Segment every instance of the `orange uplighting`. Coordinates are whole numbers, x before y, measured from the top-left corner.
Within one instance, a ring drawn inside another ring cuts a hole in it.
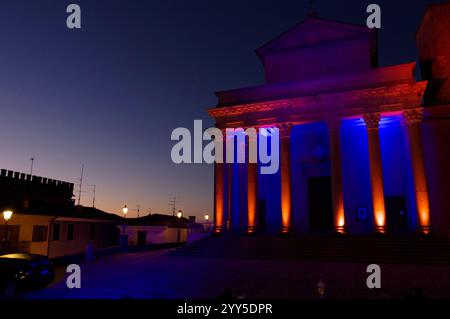
[[[337,226],[342,227],[346,224],[345,223],[344,212],[342,211],[340,211],[339,214]]]
[[[419,227],[421,232],[425,234],[429,234],[430,232],[430,228],[429,211],[428,209],[424,209],[424,210],[419,211]]]
[[[378,129],[379,121],[379,116],[372,114],[373,116],[366,119],[365,120],[367,126],[367,130],[369,149],[369,160],[371,183],[371,187],[373,206],[373,215],[376,233],[385,233],[386,223],[386,217],[384,197],[383,175],[382,170],[380,141]]]
[[[285,170],[288,171],[288,169],[283,169],[282,167],[282,172],[281,195],[281,217],[282,227],[284,231],[282,232],[288,232],[289,226],[290,228],[291,210],[291,192],[290,181],[288,177],[282,176],[290,173],[288,172],[284,172]]]
[[[420,226],[429,226],[429,214],[428,210],[426,211],[421,211],[420,214]]]
[[[283,191],[282,198],[281,208],[282,212],[282,224],[283,230],[287,230],[288,229],[290,225],[291,201],[290,195],[285,195],[286,191]]]
[[[291,216],[291,194],[290,157],[290,147],[288,138],[282,138],[280,147],[281,153],[281,217],[282,233],[287,233],[289,232]]]
[[[248,220],[248,232],[251,233],[253,232],[255,226],[257,206],[257,164],[253,163],[248,163],[248,186],[247,190],[248,194],[247,208]]]
[[[418,218],[419,228],[422,233],[427,234],[431,231],[429,230],[430,226],[430,218],[429,207],[428,192],[416,192],[416,201],[418,212]]]
[[[256,208],[254,204],[253,203],[249,203],[248,208],[248,228],[255,227],[255,222]]]
[[[221,232],[223,226],[224,218],[224,193],[223,164],[217,163],[215,165],[215,216],[214,220],[215,224],[215,232],[217,233]]]
[[[421,118],[421,111],[404,112],[404,120],[406,125],[409,145],[413,179],[414,179],[414,184],[415,198],[417,210],[419,231],[427,235],[430,231],[430,218],[429,199],[423,153],[419,123]]]
[[[428,193],[426,192],[416,192],[416,199],[417,207],[419,215],[419,226],[422,227],[429,227],[430,225],[429,206]]]
[[[384,227],[385,225],[385,212],[383,211],[377,211],[376,213],[375,211],[375,216],[376,226],[381,227],[381,226]]]
[[[380,192],[376,194],[375,195],[373,201],[374,214],[374,218],[376,231],[380,233],[384,233],[385,232],[386,222],[386,216],[384,199],[383,194],[384,193]]]
[[[337,213],[336,219],[337,219],[336,223],[336,227],[335,228],[336,232],[340,233],[344,233],[345,227],[345,220],[344,209],[340,210]]]
[[[386,224],[385,215],[386,217],[385,211],[384,209],[380,210],[375,210],[374,214],[375,224],[375,228],[376,232],[381,233],[385,233],[386,229]],[[384,207],[384,200],[383,202],[383,209]]]

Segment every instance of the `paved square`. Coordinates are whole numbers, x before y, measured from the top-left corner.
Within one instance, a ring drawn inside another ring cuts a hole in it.
[[[382,273],[382,289],[369,290],[366,286],[366,270],[367,264],[318,262],[245,260],[167,256],[168,250],[114,255],[97,261],[81,264],[82,274],[82,289],[67,289],[65,282],[64,269],[58,269],[58,276],[54,283],[44,290],[25,293],[22,297],[35,299],[88,298],[116,299],[127,298],[150,298],[167,299],[190,298],[217,298],[227,287],[236,295],[243,295],[247,298],[286,298],[317,299],[316,284],[321,279],[325,284],[325,298],[335,299],[348,298],[404,298],[412,286],[420,286],[427,298],[450,298],[450,266],[381,265]]]

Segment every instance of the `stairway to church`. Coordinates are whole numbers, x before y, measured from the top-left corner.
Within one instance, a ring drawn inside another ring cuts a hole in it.
[[[173,256],[183,256],[216,258],[278,260],[329,261],[374,263],[437,264],[450,264],[450,240],[432,236],[428,237],[423,237],[416,235],[387,235],[380,237],[373,235],[347,235],[343,236],[319,235],[292,236],[288,238],[281,238],[274,235],[262,235],[248,236],[236,234],[224,234],[219,237],[209,236],[200,240],[187,244],[167,253]]]

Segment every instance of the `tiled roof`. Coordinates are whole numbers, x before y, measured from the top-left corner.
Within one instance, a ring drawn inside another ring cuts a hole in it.
[[[52,216],[59,217],[84,218],[89,219],[94,219],[116,221],[121,222],[123,218],[115,214],[109,213],[92,207],[76,206],[72,207],[60,208],[54,208],[26,209],[17,209],[12,208],[15,214],[30,215]]]

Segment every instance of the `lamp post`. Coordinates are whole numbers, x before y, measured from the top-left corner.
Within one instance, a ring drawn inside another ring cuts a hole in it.
[[[179,243],[181,238],[180,229],[180,221],[183,214],[181,210],[180,209],[177,213],[178,221],[178,227],[177,240]]]
[[[123,205],[125,206],[122,208],[123,219],[122,222],[122,234],[120,237],[120,247],[122,248],[122,252],[126,253],[127,251],[128,253],[128,239],[126,233],[126,216],[128,212],[128,208],[127,205]]]
[[[208,231],[210,227],[209,226],[209,216],[207,213],[205,216],[205,220],[206,230]]]
[[[7,210],[3,212],[3,216],[5,221],[5,226],[11,218],[13,214],[14,213],[10,210]]]
[[[3,213],[3,217],[5,221],[4,232],[4,237],[2,241],[3,242],[5,243],[5,249],[8,250],[7,244],[8,240],[8,231],[7,226],[8,228],[8,222],[11,218],[13,214],[13,211],[11,210],[5,210]]]
[[[125,221],[127,212],[128,214],[128,209],[127,205],[124,205],[123,209],[122,207],[123,219],[123,225],[122,230],[124,236],[125,234],[125,229],[126,225]]]

